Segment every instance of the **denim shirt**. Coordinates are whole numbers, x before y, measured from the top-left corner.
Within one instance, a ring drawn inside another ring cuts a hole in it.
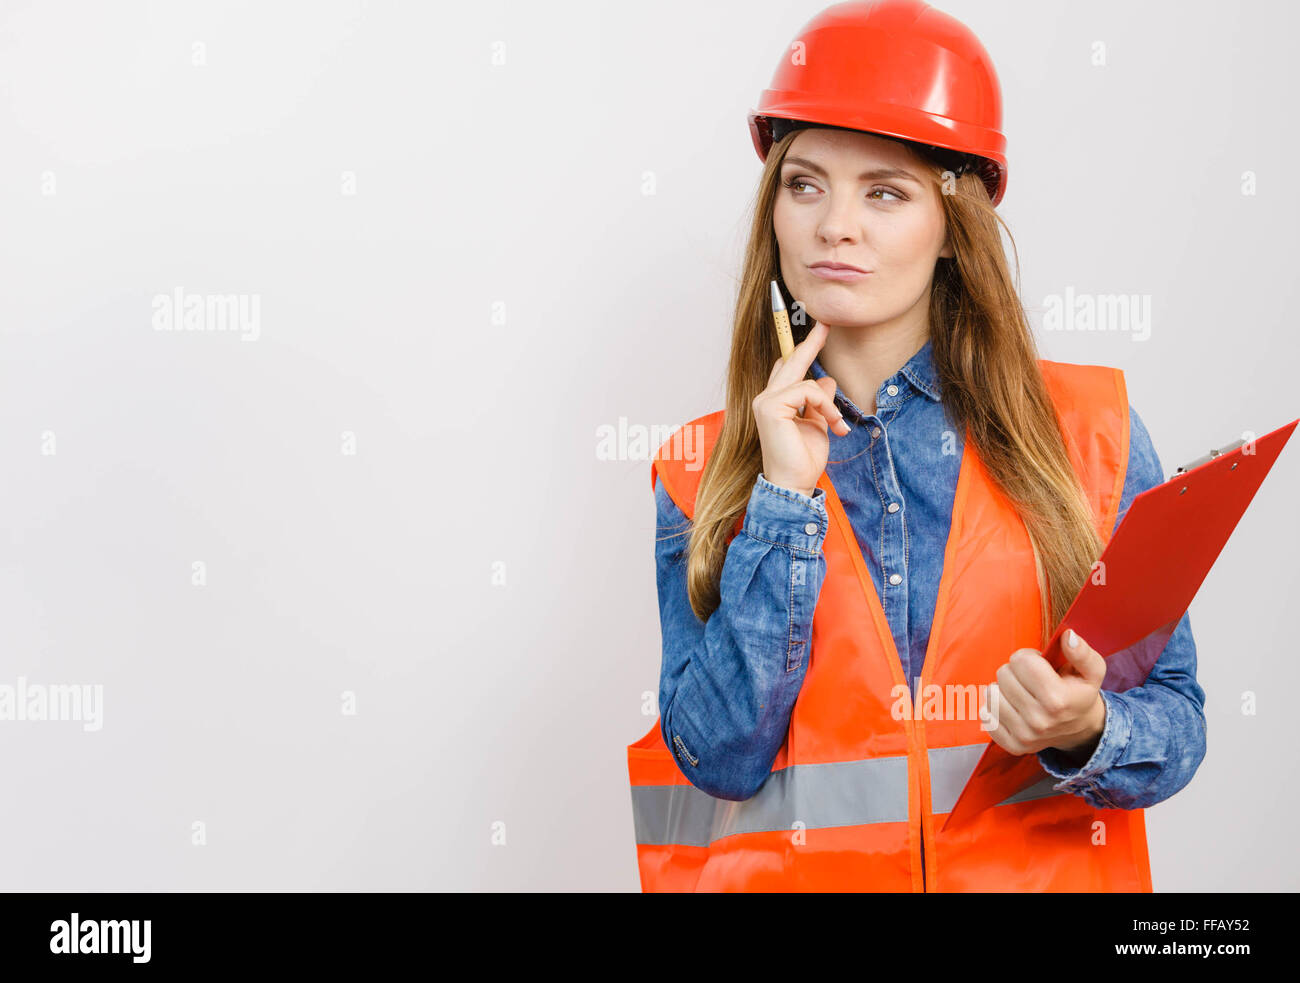
[[[759,791],[785,738],[809,659],[787,672],[790,648],[810,645],[813,615],[825,571],[822,544],[829,526],[823,489],[810,496],[775,485],[760,473],[751,494],[742,530],[730,543],[721,575],[719,608],[703,624],[690,608],[685,575],[690,522],[656,479],[656,565],[662,639],[662,662],[658,697],[663,739],[694,786],[717,798],[743,801]],[[838,389],[835,400],[853,429],[842,437],[831,431],[827,471],[839,495],[875,585],[912,694],[928,647],[964,441],[945,415],[928,342],[878,390],[876,413],[867,416]],[[1185,612],[1144,685],[1119,693],[1103,690],[1105,727],[1086,763],[1053,747],[1036,753],[1045,771],[1060,780],[1054,788],[1078,795],[1097,808],[1144,808],[1168,798],[1189,783],[1205,754],[1204,692],[1196,680],[1196,649]],[[1116,526],[1137,494],[1163,482],[1163,470],[1146,428],[1130,404],[1130,455]],[[813,361],[813,376],[827,375],[819,361]]]

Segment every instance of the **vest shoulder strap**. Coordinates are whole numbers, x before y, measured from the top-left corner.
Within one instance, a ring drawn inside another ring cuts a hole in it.
[[[718,410],[689,421],[672,433],[654,454],[651,466],[651,484],[653,490],[656,474],[662,479],[665,489],[687,518],[694,519],[694,503],[705,465],[722,429],[726,410]]]
[[[1125,377],[1121,369],[1109,366],[1066,363],[1040,359],[1039,363],[1050,395],[1056,408],[1068,454],[1088,500],[1101,538],[1107,542],[1113,530],[1126,477],[1130,436],[1130,425]]]

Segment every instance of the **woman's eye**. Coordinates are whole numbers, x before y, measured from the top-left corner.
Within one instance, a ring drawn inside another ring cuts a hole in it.
[[[893,200],[907,200],[902,194],[886,187],[875,187],[868,194],[868,198],[879,201],[888,200],[882,197],[876,198],[876,194],[892,196]],[[810,183],[797,177],[793,177],[783,182],[784,186],[788,188],[797,195],[804,193],[800,189],[810,189],[815,190]]]

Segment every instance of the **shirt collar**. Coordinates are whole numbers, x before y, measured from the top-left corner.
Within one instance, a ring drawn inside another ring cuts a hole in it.
[[[928,340],[900,369],[895,375],[885,380],[877,394],[877,402],[879,406],[896,397],[889,397],[886,390],[890,384],[899,385],[905,380],[925,396],[935,402],[941,402],[940,387],[933,360],[932,343]],[[819,359],[815,359],[811,366],[811,371],[815,378],[824,377],[827,373],[821,364]],[[837,390],[839,397],[847,403],[849,402],[842,392]]]

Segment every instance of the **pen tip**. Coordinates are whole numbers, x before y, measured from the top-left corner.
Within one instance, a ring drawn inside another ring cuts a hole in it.
[[[776,280],[772,280],[770,285],[772,308],[773,311],[780,311],[785,309],[785,305]]]

